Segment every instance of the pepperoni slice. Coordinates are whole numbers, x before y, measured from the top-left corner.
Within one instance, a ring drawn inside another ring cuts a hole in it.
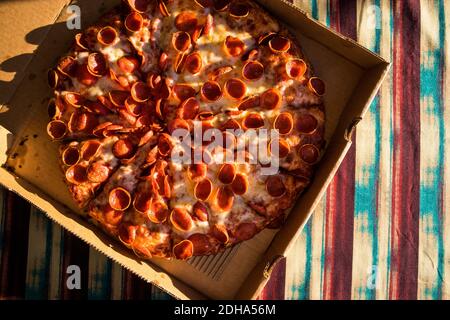
[[[225,164],[222,165],[218,173],[218,180],[224,184],[231,184],[233,181],[235,177],[236,173],[236,169],[234,165],[225,163]]]
[[[318,126],[318,122],[316,118],[313,115],[309,114],[301,114],[297,119],[296,124],[296,128],[300,133],[311,134],[316,130]]]
[[[72,92],[66,92],[63,96],[65,102],[70,105],[76,108],[77,108],[81,107],[85,100],[83,96],[78,93]]]
[[[57,72],[55,70],[51,69],[49,69],[47,75],[47,79],[49,87],[53,89],[56,89],[59,83],[59,76]]]
[[[226,122],[221,125],[220,129],[224,131],[227,130],[237,130],[241,128],[239,122],[234,119],[228,119]]]
[[[155,201],[152,201],[151,210],[147,211],[147,216],[151,222],[159,224],[162,223],[166,221],[168,216],[169,216],[169,212],[167,208],[167,206],[163,201],[159,200]]]
[[[107,180],[111,171],[109,167],[102,162],[101,161],[97,161],[90,164],[87,170],[87,177],[89,181],[96,183],[101,183]]]
[[[213,188],[212,183],[209,179],[205,178],[199,182],[195,185],[194,190],[195,197],[199,200],[206,201],[210,196]]]
[[[119,125],[110,124],[105,128],[104,129],[102,133],[104,137],[108,137],[113,135],[117,133],[117,131],[122,130],[123,130],[123,126]],[[96,128],[97,130],[97,127]]]
[[[179,52],[184,52],[188,50],[191,44],[191,39],[190,34],[184,31],[179,31],[175,33],[174,33],[172,37],[172,45],[175,50]]]
[[[84,160],[89,161],[96,155],[98,154],[102,146],[102,145],[99,141],[95,140],[89,140],[85,142],[84,142],[81,148],[81,155]]]
[[[107,127],[108,127],[113,124],[110,122],[105,122],[100,124],[93,129],[93,133],[95,136],[102,137],[104,136],[104,133]]]
[[[242,124],[245,129],[255,129],[260,128],[264,126],[264,120],[260,114],[256,113],[249,113],[244,119]]]
[[[255,61],[249,60],[244,65],[242,71],[242,77],[246,80],[251,81],[255,81],[259,79],[263,76],[264,72],[264,67],[259,61]]]
[[[318,96],[323,96],[325,93],[325,83],[320,79],[316,77],[313,77],[309,79],[308,84],[309,89]]]
[[[281,177],[276,175],[274,176],[269,176],[266,181],[266,189],[269,195],[276,198],[283,196],[286,192],[286,188]]]
[[[290,48],[291,45],[290,40],[284,37],[277,35],[276,35],[270,39],[269,43],[269,47],[272,51],[276,53],[280,53],[287,52]]]
[[[85,112],[76,111],[71,114],[70,119],[68,124],[68,128],[70,132],[92,132],[92,130],[97,124],[97,119],[93,114]]]
[[[170,14],[166,5],[164,2],[165,1],[158,1],[158,7],[160,12],[163,16],[164,17],[168,17]]]
[[[278,108],[281,106],[282,98],[280,93],[278,89],[273,88],[266,90],[261,96],[261,106],[265,108],[270,110]]]
[[[59,120],[53,120],[48,123],[47,128],[47,132],[50,137],[55,140],[58,140],[64,138],[68,130],[67,126],[63,121]]]
[[[266,45],[272,38],[276,36],[276,33],[272,32],[269,32],[262,35],[258,38],[258,44],[261,45]]]
[[[230,16],[236,18],[242,18],[248,16],[249,12],[249,7],[245,3],[233,2],[230,5],[229,10]]]
[[[107,46],[111,45],[115,42],[118,37],[117,31],[114,28],[110,26],[106,26],[99,31],[97,35],[97,40],[103,45]]]
[[[239,104],[238,109],[241,110],[245,110],[259,107],[261,103],[261,100],[259,96],[253,96],[244,100]]]
[[[199,52],[193,52],[187,56],[184,62],[184,67],[188,72],[192,74],[196,74],[200,72],[203,64],[201,56]]]
[[[75,42],[78,47],[78,49],[83,50],[89,50],[88,47],[87,38],[86,40],[86,35],[82,33],[79,33],[75,35]]]
[[[217,11],[223,11],[227,10],[231,2],[231,0],[214,0],[214,9]]]
[[[308,164],[313,164],[317,162],[319,158],[320,153],[319,149],[315,146],[311,144],[305,144],[300,148],[299,153],[300,156],[302,160]]]
[[[51,99],[48,104],[47,110],[48,112],[49,118],[54,120],[59,119],[60,119],[62,114],[62,110],[66,108],[65,107],[63,104],[59,103],[57,104],[55,99]]]
[[[87,169],[84,165],[77,164],[70,167],[66,170],[65,176],[68,182],[77,185],[81,184],[87,181]]]
[[[136,11],[134,11],[129,14],[128,15],[125,20],[125,28],[129,31],[133,33],[133,32],[137,32],[140,31],[143,25],[143,19],[142,15],[138,12]]]
[[[169,135],[165,134],[161,134],[159,137],[158,144],[158,152],[163,156],[168,156],[172,149],[171,138]]]
[[[206,206],[201,202],[197,201],[194,205],[193,207],[193,211],[194,215],[198,220],[203,221],[203,222],[208,220],[208,211]]]
[[[198,113],[200,108],[200,104],[199,103],[195,97],[191,97],[181,103],[180,108],[180,113],[179,115],[181,119],[190,120],[196,119],[195,118]]]
[[[149,1],[147,0],[127,0],[127,2],[131,9],[140,13],[144,13],[146,11],[149,4]]]
[[[115,142],[112,148],[112,151],[115,157],[119,159],[130,159],[134,154],[136,149],[134,144],[129,138],[125,138],[119,140]]]
[[[275,139],[274,139],[270,142],[269,147],[270,154],[275,156],[281,159],[287,157],[287,156],[290,152],[290,146],[286,140],[279,138]],[[277,144],[278,146],[278,154],[277,154],[275,145]]]
[[[231,36],[227,36],[224,43],[224,49],[225,53],[229,55],[229,56],[236,57],[242,54],[245,50],[245,45],[243,41],[236,37]]]
[[[170,220],[173,226],[177,229],[181,231],[189,231],[193,226],[193,222],[191,217],[185,208],[174,208],[171,213],[170,216]]]
[[[73,77],[76,75],[77,63],[75,59],[71,56],[65,56],[60,59],[57,66],[57,70],[66,76]]]
[[[287,74],[290,78],[297,79],[301,79],[304,75],[306,72],[307,66],[303,59],[291,59],[286,63],[285,68]]]
[[[232,98],[230,99],[241,100],[246,94],[247,88],[245,83],[241,80],[237,78],[233,78],[228,80],[225,84],[224,90],[228,97]]]
[[[133,206],[135,210],[139,212],[144,214],[150,210],[152,206],[152,197],[151,193],[147,192],[138,192],[135,196],[133,202]]]
[[[176,98],[181,102],[182,102],[190,98],[195,96],[196,92],[194,88],[191,86],[187,84],[176,84],[173,88],[173,93]]]
[[[70,166],[74,165],[79,162],[80,157],[80,153],[77,147],[73,146],[69,146],[63,151],[62,156],[62,161],[65,165]]]
[[[118,67],[125,73],[128,74],[135,72],[139,67],[139,62],[137,58],[130,56],[125,56],[118,59],[117,62]]]
[[[187,240],[182,240],[182,241],[176,244],[173,248],[173,254],[177,259],[184,260],[188,259],[192,257],[194,251],[194,247],[191,241]]]
[[[150,97],[150,89],[144,82],[138,81],[139,82],[135,82],[131,88],[131,95],[134,100],[138,102],[143,102],[147,101]]]
[[[202,8],[212,7],[214,3],[213,4],[213,0],[194,0],[195,3]]]
[[[136,238],[136,234],[137,226],[134,226],[127,223],[123,224],[121,224],[119,228],[119,232],[118,237],[121,242],[128,246],[132,244],[135,240]]]
[[[109,204],[114,210],[123,211],[127,209],[130,206],[131,202],[131,196],[129,192],[125,189],[122,187],[118,187],[113,189],[109,192]]]
[[[124,214],[122,211],[117,211],[112,208],[108,205],[107,204],[103,210],[104,221],[108,224],[113,226],[117,226],[118,225],[122,222]]]
[[[234,196],[233,192],[230,187],[227,186],[223,186],[218,189],[217,196],[217,203],[219,207],[220,208],[224,211],[226,211],[230,210],[233,204],[234,200]]]
[[[258,59],[260,53],[258,49],[251,49],[251,50],[245,53],[241,58],[241,60],[245,62],[248,61],[254,61]]]
[[[110,110],[101,103],[99,101],[95,101],[87,100],[84,103],[84,107],[90,111],[91,112],[98,115],[106,115],[110,113]]]
[[[285,135],[290,133],[292,131],[293,127],[293,118],[291,113],[287,112],[284,112],[279,114],[276,118],[274,122],[274,129],[278,130],[278,131],[281,135]]]
[[[229,241],[229,237],[228,232],[225,226],[221,224],[214,224],[212,228],[212,235],[220,242],[224,244],[228,243]]]
[[[203,85],[201,89],[201,95],[204,100],[208,102],[211,102],[216,101],[221,98],[222,94],[222,90],[219,84],[215,81],[208,81],[203,84]]]
[[[257,234],[258,230],[256,225],[252,222],[247,222],[239,224],[234,233],[234,237],[235,236],[237,240],[242,241],[248,240],[250,239]]]
[[[95,76],[90,73],[88,69],[87,63],[80,65],[78,65],[76,75],[77,80],[81,83],[86,86],[91,86],[95,84],[98,80],[98,77]]]
[[[191,164],[188,168],[188,176],[189,176],[191,180],[196,181],[205,177],[206,177],[207,169],[207,165],[204,163],[193,163],[195,164]]]
[[[247,192],[248,188],[248,180],[246,176],[246,175],[239,173],[237,174],[236,174],[231,184],[231,188],[235,195],[243,195]]]
[[[132,115],[136,117],[142,115],[142,114],[144,110],[144,104],[140,103],[136,101],[130,96],[125,101],[125,107],[128,112]]]
[[[188,32],[188,33],[192,31],[196,28],[198,24],[198,20],[195,13],[192,11],[188,11],[186,10],[177,15],[174,22],[175,26],[178,30]]]
[[[193,255],[195,256],[200,255],[204,255],[210,252],[212,248],[212,246],[207,235],[199,233],[195,233],[188,237],[188,239],[193,245]]]
[[[232,71],[234,67],[230,66],[222,66],[215,69],[211,72],[208,75],[208,79],[214,81],[215,81],[221,76]]]
[[[129,96],[129,93],[126,91],[115,90],[108,93],[109,99],[114,106],[119,107],[123,107],[125,104],[125,102]]]
[[[103,54],[99,53],[90,53],[88,57],[88,62],[87,66],[88,70],[93,76],[100,77],[106,74],[107,72],[107,67],[106,60]]]

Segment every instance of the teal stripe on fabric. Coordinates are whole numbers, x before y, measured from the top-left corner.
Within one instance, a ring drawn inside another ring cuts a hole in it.
[[[48,293],[49,274],[51,257],[52,235],[52,222],[46,217],[44,213],[34,207],[31,207],[30,214],[30,225],[28,255],[27,268],[27,281],[25,289],[25,295],[26,299],[31,299],[35,300],[42,299],[47,299]],[[35,246],[33,246],[34,241],[45,242]]]
[[[91,279],[89,279],[88,298],[90,300],[102,300],[111,298],[111,285],[112,261],[102,253],[98,252],[95,248],[90,248],[90,252],[89,256],[90,262],[90,266],[95,263],[95,270],[89,272]]]
[[[439,129],[438,153],[437,161],[435,165],[426,168],[425,179],[430,180],[425,183],[421,180],[420,193],[420,219],[430,223],[428,228],[421,231],[436,237],[437,241],[438,261],[433,261],[436,265],[438,275],[443,274],[443,253],[444,249],[443,245],[442,228],[442,196],[444,164],[444,138],[445,130],[443,114],[442,87],[441,89],[444,52],[445,21],[443,1],[432,3],[440,10],[439,25],[439,47],[434,50],[429,50],[423,54],[427,55],[427,63],[421,64],[421,99],[426,99],[428,108],[424,112],[428,115],[434,118]],[[432,287],[425,290],[425,299],[440,299],[442,295],[442,278],[437,278],[433,284],[428,284]]]
[[[440,107],[439,112],[440,116],[439,121],[440,132],[439,139],[440,142],[439,147],[439,157],[441,165],[440,172],[441,181],[439,187],[439,206],[440,210],[438,218],[440,222],[439,252],[438,271],[441,276],[444,270],[445,264],[444,258],[445,256],[445,249],[443,235],[443,228],[442,223],[444,222],[443,217],[443,207],[442,205],[443,201],[444,183],[442,179],[444,176],[444,158],[446,143],[445,137],[446,135],[446,131],[445,120],[443,116],[444,112],[445,104],[442,85],[443,85],[443,72],[445,64],[445,47],[444,49],[446,38],[446,19],[444,7],[444,0],[439,0],[439,15],[440,51],[441,49],[440,62],[441,66],[440,71]],[[440,279],[439,291],[438,293],[440,300],[442,297],[442,283],[444,279]]]
[[[305,265],[297,267],[302,267],[304,271],[303,276],[299,283],[292,284],[291,289],[291,297],[297,297],[294,299],[300,300],[304,300],[309,299],[310,295],[311,268],[312,253],[312,219],[310,219],[304,227],[302,231],[302,235],[305,240],[305,252],[304,256],[306,261],[301,261],[299,262]]]
[[[310,218],[305,227],[306,235],[305,233],[306,243],[306,253],[305,255],[306,259],[305,263],[304,280],[303,282],[304,286],[302,295],[299,297],[302,299],[309,299],[310,295],[311,270],[312,258],[312,218],[311,220]]]
[[[318,9],[317,2],[314,0],[312,0],[311,3],[311,14],[313,18],[317,20],[319,19],[318,14]]]
[[[173,297],[157,287],[153,285],[152,284],[151,293],[151,300],[171,300],[175,299]]]

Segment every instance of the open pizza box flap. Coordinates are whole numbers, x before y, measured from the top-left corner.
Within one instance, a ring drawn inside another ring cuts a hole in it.
[[[73,11],[67,9],[70,4],[77,4],[80,9],[83,29],[119,1],[102,1],[96,2],[81,0],[70,3],[66,0],[36,0],[32,1],[7,1],[0,3],[0,24],[3,34],[0,40],[0,163],[0,183],[22,196],[45,212],[50,218],[123,266],[178,298],[185,299],[211,298],[215,299],[256,298],[268,279],[272,268],[279,259],[287,254],[316,205],[320,200],[351,144],[351,133],[369,106],[389,69],[389,63],[354,42],[343,37],[311,19],[304,12],[281,0],[259,0],[275,16],[286,23],[300,42],[317,75],[327,82],[327,93],[325,99],[327,119],[326,135],[327,145],[326,152],[318,167],[314,181],[289,214],[287,221],[279,231],[265,230],[254,238],[222,253],[212,257],[197,257],[186,262],[155,259],[145,262],[141,261],[126,249],[92,226],[78,214],[65,186],[57,162],[57,144],[51,142],[44,131],[48,120],[47,105],[51,93],[46,84],[47,69],[56,63],[59,56],[66,52],[77,30],[69,30],[66,21]]]

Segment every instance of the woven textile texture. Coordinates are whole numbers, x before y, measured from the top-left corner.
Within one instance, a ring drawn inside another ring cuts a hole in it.
[[[353,139],[354,143],[327,192],[287,258],[277,265],[271,279],[261,295],[260,299],[450,299],[450,68],[450,1],[442,0],[293,0],[295,4],[315,18],[393,62],[393,67],[363,121],[359,124]],[[0,265],[0,298],[51,299],[166,299],[170,297],[159,289],[141,280],[47,219],[45,215],[12,193],[2,189],[0,193]],[[82,271],[81,290],[68,290],[65,285],[67,265],[79,265]]]

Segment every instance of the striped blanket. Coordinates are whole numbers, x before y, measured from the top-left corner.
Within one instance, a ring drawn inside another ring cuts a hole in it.
[[[450,73],[447,68],[450,58],[450,2],[445,0],[294,0],[294,3],[323,23],[356,40],[373,51],[393,62],[393,68],[353,138],[354,144],[312,218],[287,258],[276,266],[270,281],[261,295],[260,299],[450,299],[450,197],[449,193],[450,175]],[[2,190],[0,196],[3,206],[0,211],[0,298],[64,299],[77,298],[127,299],[131,298],[162,299],[170,297],[157,288],[144,282],[97,252],[50,221],[40,212],[10,192]],[[82,270],[81,290],[68,290],[65,285],[67,265],[78,264]]]

